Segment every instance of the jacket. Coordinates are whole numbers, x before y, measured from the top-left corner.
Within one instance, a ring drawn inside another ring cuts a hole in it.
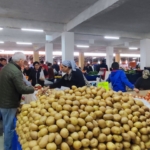
[[[48,73],[49,79],[54,79],[54,72],[52,67],[48,67]]]
[[[77,71],[71,71],[71,74],[70,75],[66,74],[63,76],[61,80],[57,82],[52,85],[50,85],[50,88],[60,88],[62,86],[69,87],[70,88],[74,85],[78,87],[82,87],[85,86],[85,82],[82,72],[78,69],[75,70]]]
[[[36,86],[34,85],[39,84],[42,86],[44,86],[44,81],[40,80],[40,75],[41,69],[40,69],[37,71],[34,69],[33,68],[29,76],[28,80],[31,81],[32,81],[32,86]]]
[[[108,66],[104,63],[100,64],[96,66],[96,71],[99,72],[101,68],[105,68],[107,72],[108,70]]]
[[[127,86],[132,89],[134,88],[134,85],[129,82],[124,72],[125,71],[119,70],[114,70],[116,71],[112,71],[111,74],[110,74],[108,79],[106,80],[111,83],[112,83],[113,90],[117,92],[119,91],[126,92],[126,86]]]
[[[4,66],[0,63],[0,72]]]
[[[92,68],[91,66],[85,66],[83,70],[87,72],[88,73],[94,70]]]
[[[141,90],[149,90],[150,88],[150,77],[147,79],[143,79],[145,78],[141,77],[136,81],[135,86],[135,88],[137,88]]]
[[[0,108],[16,108],[20,105],[21,95],[24,94],[30,94],[34,92],[34,88],[33,87],[29,87],[25,86],[24,82],[23,81],[23,76],[21,70],[21,68],[19,66],[12,62],[11,62],[5,66],[0,72]]]

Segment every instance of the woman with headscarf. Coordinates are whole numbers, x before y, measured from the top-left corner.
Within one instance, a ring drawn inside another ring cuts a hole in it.
[[[143,72],[143,76],[139,78],[135,84],[135,88],[142,90],[149,90],[150,88],[150,74],[149,70],[144,70]]]
[[[82,73],[76,65],[77,64],[73,61],[63,61],[61,66],[61,70],[64,74],[65,72],[65,74],[60,81],[57,82],[52,85],[50,85],[50,88],[60,88],[62,86],[71,88],[74,85],[78,87],[86,86],[85,85],[85,81],[84,77]]]

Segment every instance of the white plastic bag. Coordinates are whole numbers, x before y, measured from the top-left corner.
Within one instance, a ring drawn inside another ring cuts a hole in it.
[[[41,70],[39,79],[44,81],[45,79],[44,73],[42,69]]]

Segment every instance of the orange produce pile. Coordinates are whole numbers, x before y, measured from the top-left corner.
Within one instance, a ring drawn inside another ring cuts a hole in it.
[[[134,98],[139,98],[147,100],[149,103],[150,101],[150,91],[148,91],[146,95],[142,96],[144,95],[137,94],[139,95],[134,95]]]

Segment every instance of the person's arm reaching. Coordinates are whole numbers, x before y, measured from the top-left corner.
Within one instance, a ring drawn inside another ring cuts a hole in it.
[[[106,81],[110,83],[111,82],[110,78],[110,74],[108,78]]]
[[[127,86],[136,92],[140,92],[139,91],[137,88],[136,89],[132,83],[130,83],[126,76],[124,72],[122,71],[121,77],[121,81]]]
[[[60,88],[61,87],[64,81],[63,76],[62,79],[61,79],[57,82],[49,86],[51,88],[49,89]]]
[[[34,93],[34,89],[31,85],[30,87],[25,85],[23,81],[23,76],[21,72],[19,72],[13,76],[12,79],[16,89],[17,89],[18,93],[23,94],[29,94]]]

